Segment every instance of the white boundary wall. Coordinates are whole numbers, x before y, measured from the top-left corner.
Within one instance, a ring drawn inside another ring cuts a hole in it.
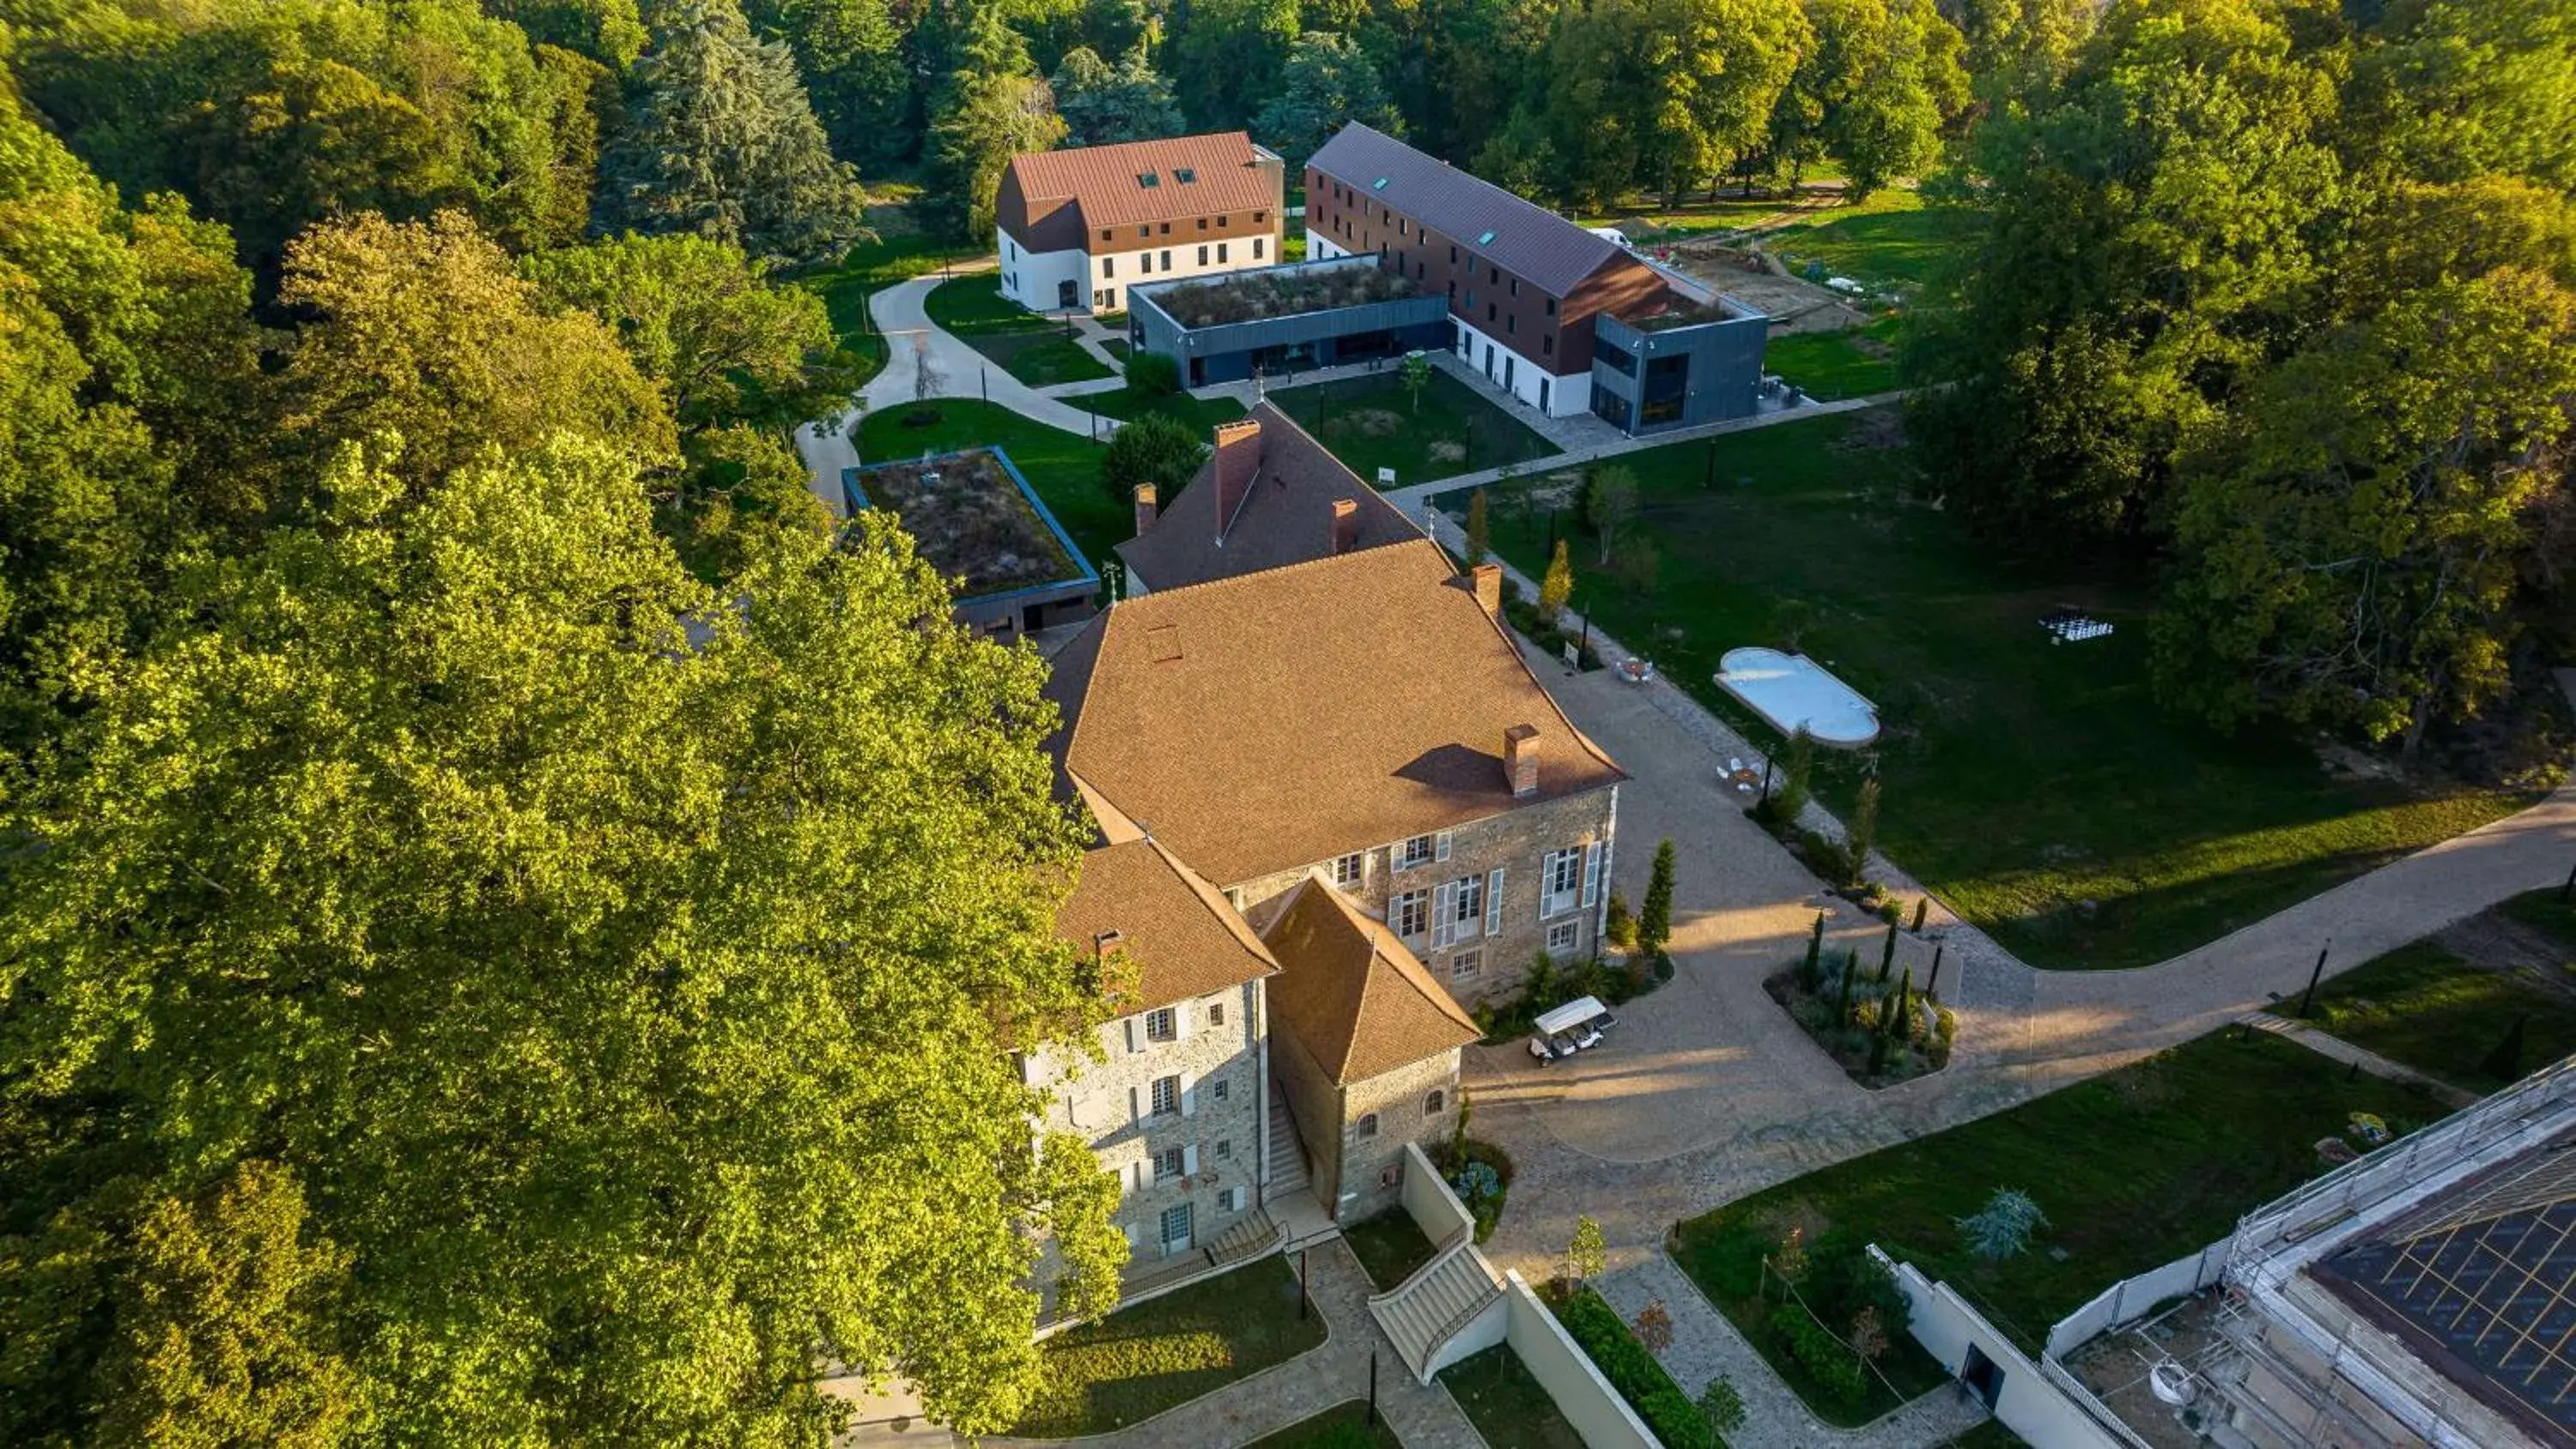
[[[1931,1281],[1912,1265],[1895,1263],[1873,1244],[1868,1251],[1890,1270],[1910,1305],[1909,1330],[1955,1380],[1963,1373],[1972,1346],[1996,1367],[2002,1379],[1993,1407],[1995,1417],[2038,1449],[2143,1449],[2143,1440],[2080,1401],[1945,1284]]]
[[[2159,1302],[2188,1295],[2224,1278],[2233,1240],[2221,1240],[2191,1255],[2119,1282],[2057,1323],[2048,1334],[2043,1356],[2055,1361],[2097,1335],[2140,1318]]]
[[[1406,1212],[1429,1241],[1442,1250],[1459,1240],[1462,1233],[1472,1236],[1474,1221],[1472,1214],[1456,1197],[1417,1143],[1405,1144],[1405,1168],[1400,1200]]]
[[[1545,1389],[1589,1449],[1664,1449],[1660,1442],[1527,1285],[1516,1269],[1506,1273],[1505,1310],[1507,1343]]]

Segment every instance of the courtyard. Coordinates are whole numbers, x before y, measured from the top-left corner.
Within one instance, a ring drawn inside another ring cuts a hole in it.
[[[1365,481],[1376,482],[1381,468],[1393,468],[1397,486],[1418,484],[1503,465],[1522,465],[1556,454],[1555,447],[1480,391],[1435,367],[1417,399],[1402,382],[1398,363],[1390,362],[1382,372],[1316,384],[1274,389],[1268,398],[1319,440]]]

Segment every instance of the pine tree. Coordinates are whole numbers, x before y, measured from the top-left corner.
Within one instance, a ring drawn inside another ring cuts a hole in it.
[[[1672,840],[1668,838],[1661,841],[1655,857],[1637,928],[1637,938],[1639,949],[1659,959],[1663,956],[1671,934],[1671,914],[1675,869],[1675,848]]]
[[[653,45],[635,65],[631,93],[635,98],[628,134],[604,162],[604,215],[611,226],[649,233],[686,232],[734,243],[756,256],[809,260],[835,254],[860,235],[862,193],[852,169],[834,159],[785,45],[755,39],[735,0],[672,0],[657,26]]]
[[[1851,997],[1853,980],[1857,969],[1857,957],[1855,951],[1847,950],[1843,953],[1839,972],[1840,984],[1836,1015],[1837,1028],[1847,1027],[1851,1020]]]
[[[1821,984],[1821,955],[1826,923],[1825,912],[1818,911],[1814,921],[1801,970],[1801,980],[1809,992],[1813,992]]]

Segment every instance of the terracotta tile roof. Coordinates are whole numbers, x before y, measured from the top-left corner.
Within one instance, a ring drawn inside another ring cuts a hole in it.
[[[1232,211],[1277,208],[1282,201],[1272,180],[1256,163],[1260,152],[1244,131],[1232,131],[1173,138],[1015,155],[1008,164],[1031,205],[1061,198],[1077,203],[1089,228],[1175,219]],[[1138,178],[1149,174],[1157,179],[1148,187]],[[1186,171],[1193,179],[1178,179]]]
[[[1472,1043],[1482,1036],[1473,1019],[1438,983],[1402,942],[1319,879],[1309,878],[1263,936],[1282,971],[1266,989],[1272,1020],[1285,1026],[1337,1085],[1360,1081]]]
[[[1271,953],[1219,892],[1151,839],[1099,846],[1085,853],[1076,889],[1056,914],[1057,936],[1087,952],[1103,932],[1120,932],[1118,946],[1136,963],[1139,998],[1126,1006],[1132,1012],[1208,994],[1278,971]]]
[[[1418,539],[1129,599],[1096,618],[1058,658],[1048,689],[1068,719],[1064,767],[1213,881],[1226,886],[1623,780],[1617,766],[1563,715],[1436,544]],[[1515,800],[1501,758],[1505,731],[1526,723],[1537,731],[1539,791]]]
[[[1605,263],[1624,254],[1617,246],[1563,217],[1362,124],[1351,121],[1313,155],[1308,164],[1364,198],[1390,207],[1560,299]]]
[[[1274,405],[1263,402],[1249,414],[1258,424],[1259,470],[1232,519],[1219,519],[1214,456],[1168,505],[1147,532],[1116,547],[1117,555],[1155,591],[1177,588],[1329,556],[1333,551],[1335,503],[1347,500],[1355,505],[1350,550],[1420,539],[1423,531]]]

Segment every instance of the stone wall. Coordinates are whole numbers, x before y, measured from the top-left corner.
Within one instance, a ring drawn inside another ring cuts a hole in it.
[[[1471,1006],[1516,992],[1538,950],[1546,946],[1550,927],[1572,925],[1573,948],[1552,952],[1559,960],[1587,958],[1597,951],[1606,908],[1615,825],[1617,786],[1525,805],[1448,831],[1448,858],[1407,869],[1390,868],[1401,842],[1356,848],[1364,860],[1362,881],[1339,889],[1373,915],[1386,920],[1395,895],[1418,889],[1437,895],[1438,887],[1471,878],[1489,882],[1495,869],[1504,871],[1502,905],[1493,935],[1484,934],[1481,921],[1467,936],[1436,947],[1430,930],[1404,939],[1459,1002]],[[1603,856],[1590,902],[1542,920],[1542,866],[1549,850],[1598,843]],[[1263,908],[1312,874],[1331,881],[1335,862],[1331,858],[1234,885],[1227,892],[1258,930],[1271,916]]]
[[[1330,1206],[1339,1192],[1342,1130],[1341,1089],[1333,1083],[1291,1031],[1277,1029],[1270,1044],[1270,1064],[1300,1136],[1310,1170],[1311,1191],[1317,1202]]]
[[[1146,1012],[1112,1021],[1097,1033],[1106,1058],[1098,1062],[1074,1052],[1038,1053],[1025,1068],[1027,1080],[1053,1092],[1044,1123],[1050,1129],[1075,1131],[1089,1141],[1102,1166],[1119,1178],[1122,1196],[1116,1222],[1129,1234],[1134,1269],[1151,1270],[1167,1255],[1162,1232],[1164,1212],[1186,1202],[1192,1209],[1193,1244],[1210,1243],[1258,1201],[1264,1107],[1260,1041],[1264,1020],[1258,980],[1211,995],[1170,1004],[1179,1034],[1167,1042],[1149,1039]],[[1177,1078],[1178,1107],[1159,1114],[1154,1111],[1154,1083]],[[1181,1150],[1184,1172],[1157,1177],[1156,1159],[1172,1149]],[[1226,1193],[1242,1188],[1232,1207]]]
[[[1342,1093],[1343,1123],[1338,1171],[1338,1204],[1333,1210],[1337,1221],[1351,1224],[1401,1204],[1407,1144],[1422,1144],[1426,1151],[1454,1135],[1457,1119],[1460,1052],[1455,1048],[1407,1066],[1346,1085]],[[1377,1130],[1372,1136],[1361,1129],[1369,1114],[1377,1115]],[[1436,1112],[1425,1111],[1431,1093],[1439,1092],[1440,1106]]]

